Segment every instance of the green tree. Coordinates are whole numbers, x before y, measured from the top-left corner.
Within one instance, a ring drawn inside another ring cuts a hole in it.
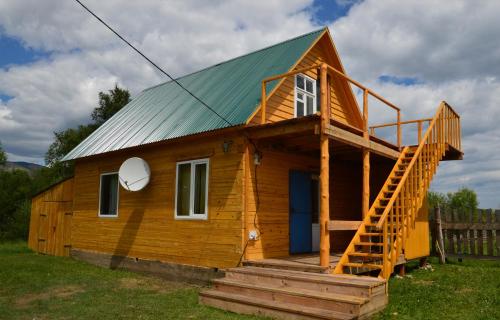
[[[430,208],[436,208],[434,207],[439,206],[443,209],[449,205],[449,201],[447,195],[443,194],[444,193],[429,191],[427,195],[427,200]]]
[[[28,173],[24,170],[0,171],[0,240],[7,239],[11,239],[26,238],[28,231],[29,201],[33,191],[32,180]]]
[[[130,94],[128,90],[119,88],[115,83],[114,89],[110,90],[109,89],[109,93],[99,92],[99,107],[94,109],[91,116],[93,120],[95,125],[100,126],[122,108],[130,101]]]
[[[6,161],[7,161],[7,157],[6,154],[3,149],[2,146],[1,141],[0,143],[0,166],[5,165]]]
[[[108,93],[100,92],[99,95],[98,107],[94,109],[91,115],[93,122],[87,125],[81,125],[76,128],[71,128],[58,132],[54,132],[55,137],[54,142],[50,145],[45,157],[46,164],[50,167],[58,166],[61,159],[100,126],[130,101],[130,94],[127,89],[122,89],[115,85],[114,89],[108,91]],[[71,165],[67,165],[68,168],[63,166],[59,171],[71,171]]]
[[[450,207],[456,210],[462,214],[464,214],[467,212],[475,211],[478,207],[478,203],[477,196],[474,190],[464,187],[454,193],[448,194],[449,202]]]

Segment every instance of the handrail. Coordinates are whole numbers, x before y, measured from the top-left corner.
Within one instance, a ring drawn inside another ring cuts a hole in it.
[[[376,226],[378,229],[382,229],[383,221],[387,218],[388,212],[392,207],[404,184],[408,176],[413,168],[415,162],[426,144],[427,140],[433,129],[440,114],[445,106],[445,104],[441,103],[435,116],[431,122],[426,132],[413,157],[403,176],[387,205],[379,221]]]
[[[396,265],[398,256],[406,246],[406,241],[410,232],[414,229],[414,222],[426,196],[426,193],[439,162],[444,156],[450,146],[460,150],[461,146],[460,129],[460,119],[449,105],[443,101],[431,121],[423,137],[417,146],[412,147],[406,146],[402,151],[391,172],[365,217],[362,224],[352,239],[349,245],[335,268],[334,273],[344,273],[344,267],[349,266],[350,253],[357,251],[356,244],[360,242],[363,233],[376,231],[367,231],[369,227],[382,231],[380,241],[382,248],[380,266],[381,272],[380,276],[387,279]]]
[[[298,69],[285,73],[269,77],[262,80],[261,85],[261,103],[260,107],[261,119],[261,124],[266,124],[267,92],[267,83],[273,81],[313,69],[317,69],[324,65],[328,70],[342,77],[349,82],[363,90],[363,114],[362,118],[364,135],[365,139],[369,139],[368,114],[368,94],[374,97],[396,111],[397,113],[397,124],[398,128],[397,133],[397,144],[400,149],[401,147],[401,109],[370,89],[345,74],[341,71],[331,66],[326,63],[322,63]]]

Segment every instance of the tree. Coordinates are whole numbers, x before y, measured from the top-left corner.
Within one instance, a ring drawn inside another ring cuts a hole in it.
[[[469,212],[475,211],[478,206],[478,202],[476,192],[471,189],[464,187],[454,193],[448,194],[449,202],[450,207],[456,210],[462,214]]]
[[[62,157],[68,153],[100,126],[130,101],[130,94],[127,89],[122,89],[115,85],[114,89],[108,91],[108,93],[102,92],[99,93],[99,107],[95,108],[91,115],[93,122],[87,125],[81,125],[76,128],[71,128],[58,132],[54,132],[55,140],[50,146],[45,156],[45,161],[48,166],[52,167],[58,165]]]
[[[15,170],[9,171],[5,170],[0,172],[0,240],[9,239],[25,238],[27,234],[29,224],[26,217],[29,212],[29,200],[33,192],[32,185],[32,179],[26,171],[22,170]]]
[[[7,158],[6,154],[3,149],[2,146],[1,141],[0,144],[0,166],[6,165],[5,164],[7,160]]]
[[[115,83],[115,88],[109,91],[109,93],[99,92],[99,107],[94,109],[91,116],[94,122],[97,126],[101,125],[110,118],[124,106],[130,101],[130,94],[128,90],[119,88]]]
[[[444,208],[448,206],[448,198],[445,194],[438,192],[429,191],[427,196],[428,203],[430,208],[434,208],[438,206],[439,206],[444,209]]]

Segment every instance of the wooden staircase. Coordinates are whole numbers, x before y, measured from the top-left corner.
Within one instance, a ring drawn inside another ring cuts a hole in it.
[[[259,315],[282,319],[363,319],[383,309],[387,303],[386,286],[386,281],[381,279],[349,275],[337,275],[250,266],[246,266],[226,270],[225,278],[214,280],[212,288],[200,292],[200,302],[207,305],[239,313]]]
[[[334,270],[335,274],[356,274],[365,273],[372,276],[378,276],[387,279],[393,271],[400,257],[404,252],[407,238],[413,229],[416,216],[424,200],[431,181],[439,163],[450,150],[460,151],[460,126],[459,117],[448,104],[442,102],[435,116],[430,123],[424,136],[417,146],[408,146],[403,149],[389,176],[359,228]]]

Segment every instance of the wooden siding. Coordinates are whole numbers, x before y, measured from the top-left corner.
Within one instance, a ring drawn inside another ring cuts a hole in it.
[[[336,76],[329,78],[330,87],[328,99],[330,106],[330,112],[331,118],[345,124],[361,128],[361,121],[359,113],[345,81]],[[295,76],[288,76],[283,82],[268,99],[266,111],[266,116],[267,122],[275,122],[294,118],[294,107]],[[340,63],[336,57],[334,50],[329,42],[329,38],[326,34],[322,39],[317,42],[298,63],[295,67],[298,69],[325,62],[340,69]],[[318,79],[318,70],[310,70],[304,74],[314,79]],[[260,124],[260,113],[257,113],[250,122],[251,125]]]
[[[28,246],[33,250],[40,253],[61,256],[68,256],[71,248],[71,233],[72,211],[73,185],[73,179],[68,179],[35,196],[32,200]]]
[[[242,163],[243,148],[241,138],[234,139],[230,151],[225,154],[222,149],[223,138],[206,138],[202,143],[187,143],[160,145],[135,149],[77,161],[75,171],[74,217],[72,232],[74,249],[104,252],[119,256],[126,256],[185,264],[212,267],[236,267],[242,253],[241,223],[242,201],[241,195],[243,170]],[[175,220],[174,215],[175,180],[176,162],[196,158],[210,158],[209,173],[208,220]],[[119,194],[119,214],[117,218],[105,217],[98,217],[98,203],[99,177],[101,173],[116,172],[123,161],[132,156],[137,156],[147,160],[151,170],[151,181],[145,189],[139,192],[129,192],[120,187]]]
[[[273,257],[289,256],[289,170],[296,170],[316,172],[319,165],[319,159],[312,157],[301,156],[285,153],[270,151],[262,151],[262,163],[256,169],[253,161],[248,161],[246,166],[248,174],[246,181],[246,231],[258,229],[260,235],[258,241],[249,241],[246,250],[246,259],[259,259]]]
[[[306,156],[273,151],[263,151],[261,165],[256,168],[249,153],[245,166],[248,173],[245,181],[246,211],[246,228],[243,238],[248,239],[248,231],[257,229],[261,235],[258,241],[248,241],[245,258],[250,260],[289,256],[289,170],[296,170],[319,173],[319,159],[314,156]],[[360,161],[343,160],[337,159],[333,153],[330,165],[330,220],[361,220],[361,177],[362,169]],[[353,235],[353,231],[336,231],[331,233],[331,245],[332,251],[341,252],[346,248]],[[378,192],[383,182],[378,179],[373,179],[373,188]],[[374,170],[378,169],[377,164],[374,164]]]
[[[414,226],[412,226],[412,230],[409,234],[404,253],[405,258],[408,260],[429,256],[430,252],[430,236],[429,225],[428,204],[427,199],[424,199],[422,206],[418,211],[415,221]]]

